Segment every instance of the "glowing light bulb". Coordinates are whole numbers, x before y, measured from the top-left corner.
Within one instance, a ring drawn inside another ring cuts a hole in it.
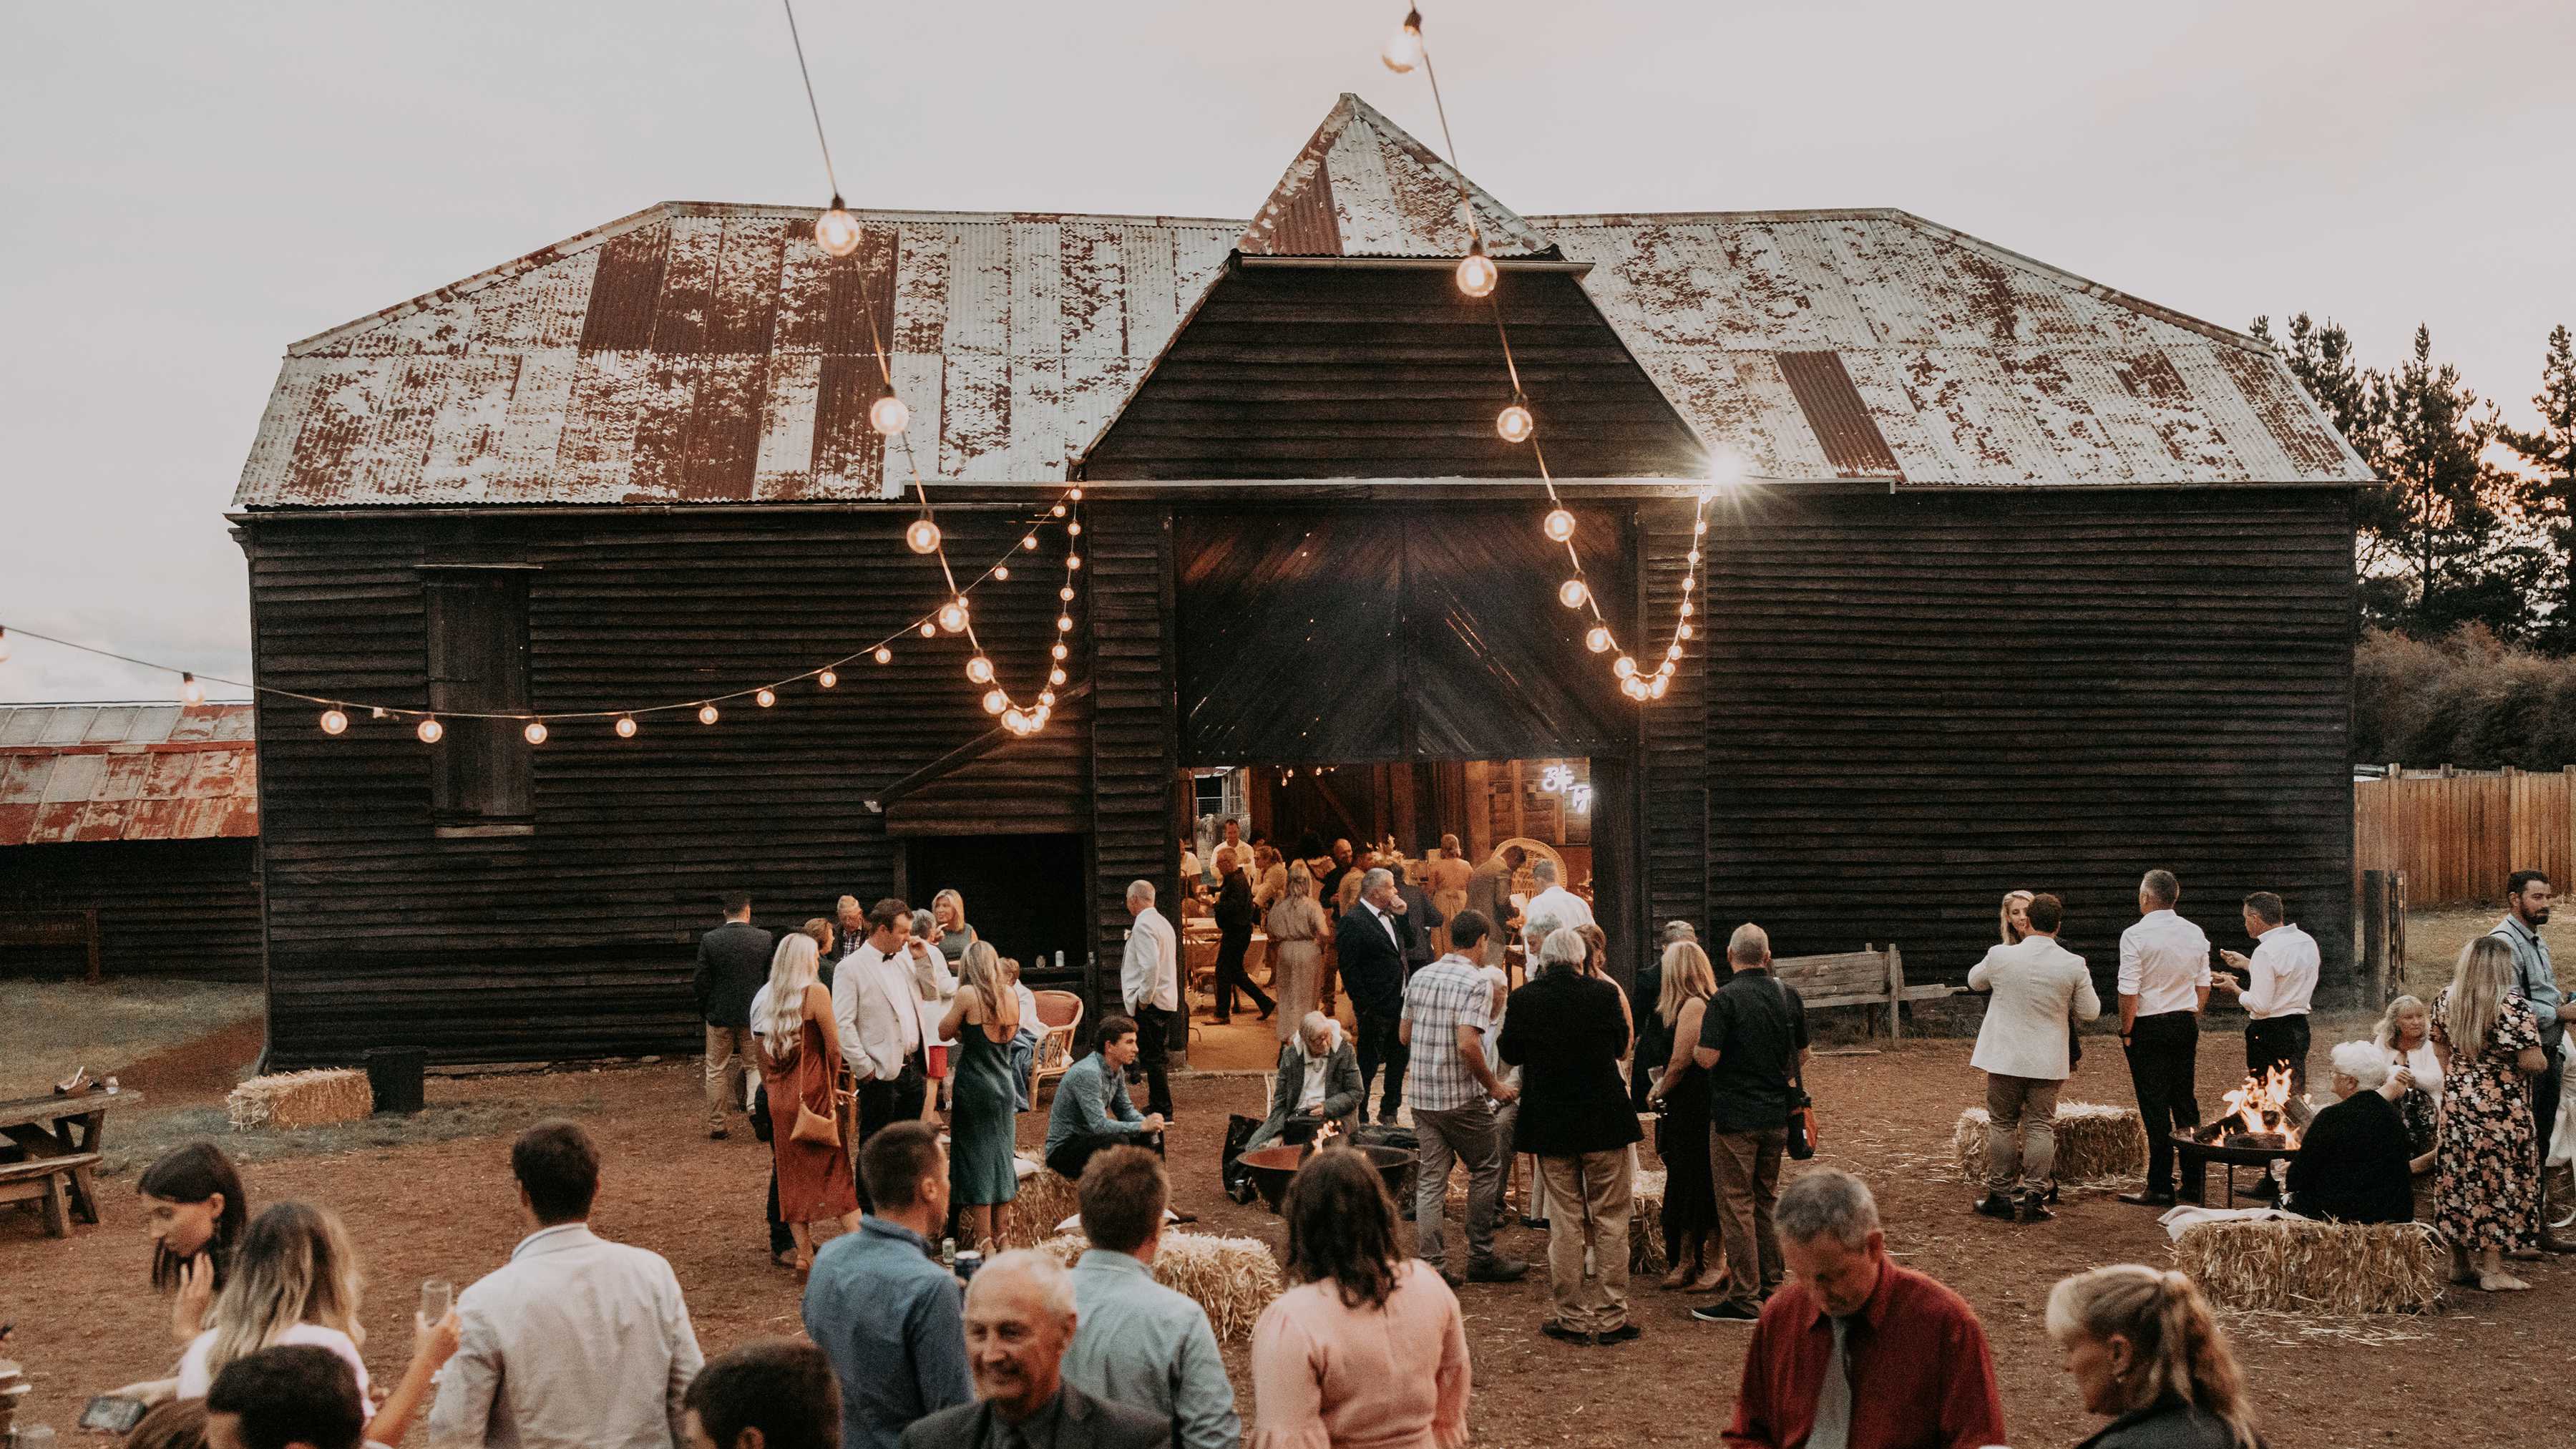
[[[1067,525],[1068,536],[1079,537],[1083,531],[1083,525],[1078,521],[1070,521]]]
[[[848,257],[857,250],[861,239],[861,230],[855,217],[845,209],[840,197],[835,193],[829,206],[817,219],[815,233],[817,244],[832,257]]]
[[[1382,50],[1381,59],[1388,69],[1399,74],[1408,73],[1420,63],[1423,53],[1423,41],[1419,11],[1409,11],[1404,21]]]
[[[1694,528],[1695,537],[1705,535],[1708,528],[1706,521],[1703,519],[1695,521]]]
[[[701,706],[697,712],[697,718],[702,725],[712,725],[716,723],[719,717],[719,712],[716,706],[710,702]]]
[[[1056,503],[1050,510],[1051,516],[1059,518],[1065,517],[1067,513],[1067,505],[1063,503]]]
[[[926,517],[917,519],[907,527],[905,537],[907,545],[916,554],[927,555],[937,550],[941,542],[941,531],[931,519]]]
[[[1686,622],[1677,627],[1677,636],[1687,641],[1695,636],[1695,628]]]
[[[982,684],[990,683],[994,676],[994,669],[990,660],[984,656],[978,655],[970,658],[965,667],[965,673],[971,682]]]
[[[530,745],[542,745],[548,737],[549,731],[543,721],[530,720],[523,729],[523,734]]]
[[[1564,542],[1571,538],[1576,528],[1576,520],[1570,511],[1558,507],[1546,515],[1543,525],[1544,534],[1552,541]]]
[[[1670,683],[1670,676],[1659,674],[1650,686],[1648,691],[1652,698],[1659,699],[1665,697]]]
[[[951,633],[962,632],[968,621],[969,612],[962,598],[951,600],[940,608],[937,615],[937,623],[940,628]]]
[[[194,706],[202,704],[205,698],[205,690],[203,684],[195,679],[194,673],[183,673],[183,680],[179,692],[179,697],[185,705]]]
[[[1557,596],[1561,604],[1569,608],[1581,608],[1589,597],[1587,587],[1580,578],[1567,579],[1557,591]]]
[[[926,639],[935,638],[938,631],[936,623],[925,621],[919,625],[919,633],[921,637]]]
[[[349,718],[345,712],[335,707],[323,712],[319,720],[320,727],[326,735],[336,736],[345,732],[349,725]]]
[[[1043,704],[1031,716],[1031,728],[1032,732],[1042,729],[1051,715],[1051,708]]]
[[[755,703],[762,708],[768,708],[775,705],[777,697],[774,691],[765,687],[755,693]]]
[[[1009,703],[1007,697],[1001,689],[995,688],[988,691],[983,697],[983,706],[987,713],[999,715]]]
[[[1680,582],[1680,587],[1684,594],[1690,593],[1695,587],[1695,579],[1691,576],[1686,574]]]
[[[1696,566],[1701,560],[1701,551],[1695,546],[1686,554],[1686,563]]]
[[[890,663],[893,656],[889,647],[879,646],[873,651],[872,656],[875,663],[882,665]]]
[[[1022,547],[1027,550],[1035,550],[1040,544],[1035,534],[1025,536],[1021,541]]]
[[[1079,570],[1083,565],[1083,560],[1079,554],[1069,554],[1066,559],[1067,570]]]
[[[1692,617],[1696,611],[1694,603],[1686,597],[1679,606],[1679,616],[1685,619]]]
[[[1083,500],[1084,492],[1080,487],[1074,487],[1069,490],[1069,498],[1073,501],[1077,502]]]
[[[1060,633],[1070,631],[1074,623],[1069,614],[1060,614],[1056,620],[1056,626]]]
[[[1623,654],[1614,662],[1613,671],[1615,676],[1624,679],[1635,676],[1637,665],[1632,657]]]
[[[416,728],[416,733],[421,742],[433,744],[437,742],[444,736],[444,726],[436,718],[424,718]]]
[[[1586,637],[1587,648],[1593,653],[1607,652],[1613,642],[1611,634],[1606,626],[1595,625],[1588,633]]]
[[[1010,576],[1010,571],[1007,565],[996,564],[992,573],[996,581],[1006,581]]]
[[[1723,495],[1731,495],[1739,488],[1748,471],[1744,454],[1732,447],[1721,447],[1712,452],[1709,459],[1708,478],[1714,492]]]
[[[1066,683],[1068,677],[1066,671],[1059,667],[1051,669],[1048,678],[1050,686],[1060,686]]]
[[[1505,442],[1516,443],[1527,441],[1534,432],[1534,419],[1529,409],[1519,401],[1515,401],[1500,412],[1496,424],[1497,433]]]
[[[1006,710],[1003,716],[1004,725],[1015,733],[1025,733],[1028,726],[1027,716],[1024,711],[1017,707],[1011,707]]]
[[[821,671],[817,677],[817,684],[824,689],[831,689],[837,686],[838,680],[837,671],[828,668]]]
[[[1066,603],[1072,602],[1075,596],[1075,590],[1069,585],[1059,589],[1059,600]]]
[[[1039,703],[1042,707],[1052,706],[1056,697],[1053,689],[1047,689],[1041,691],[1038,697]]]
[[[636,721],[630,716],[621,716],[615,723],[613,727],[617,735],[621,738],[633,738],[638,728]]]
[[[1669,662],[1679,660],[1683,652],[1680,644],[1677,642],[1667,647],[1666,658]]]
[[[890,436],[902,434],[907,427],[911,416],[909,407],[898,397],[890,393],[879,398],[871,405],[869,416],[871,426],[882,435]]]
[[[1455,274],[1458,287],[1467,297],[1481,299],[1493,294],[1498,280],[1498,269],[1495,263],[1484,254],[1480,240],[1471,244],[1471,251],[1459,263]]]
[[[1059,662],[1069,657],[1069,647],[1064,643],[1060,641],[1051,648],[1051,656]]]

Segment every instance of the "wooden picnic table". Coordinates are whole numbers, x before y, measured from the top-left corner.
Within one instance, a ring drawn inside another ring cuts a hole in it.
[[[80,1095],[45,1095],[0,1103],[0,1171],[16,1166],[14,1176],[26,1176],[25,1169],[50,1161],[61,1161],[68,1188],[70,1216],[94,1225],[99,1219],[93,1176],[98,1161],[105,1120],[112,1110],[140,1105],[142,1094],[132,1091],[108,1092],[96,1087]],[[68,1235],[67,1223],[57,1235]]]

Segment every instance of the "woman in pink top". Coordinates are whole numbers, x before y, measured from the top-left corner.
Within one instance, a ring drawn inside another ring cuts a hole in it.
[[[1394,1210],[1369,1159],[1347,1148],[1326,1148],[1302,1165],[1285,1196],[1288,1271],[1301,1284],[1275,1300],[1258,1321],[1250,1359],[1257,1414],[1252,1449],[1453,1449],[1467,1443],[1471,1369],[1458,1301],[1437,1270],[1397,1252]]]

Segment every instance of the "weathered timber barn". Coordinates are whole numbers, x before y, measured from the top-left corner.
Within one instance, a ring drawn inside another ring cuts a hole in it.
[[[241,703],[0,706],[0,976],[165,975],[211,980],[258,981],[262,966],[257,784],[250,705]]]
[[[1251,220],[866,212],[856,255],[828,258],[801,208],[667,203],[291,347],[235,499],[264,685],[409,709],[580,712],[695,700],[794,675],[893,635],[893,657],[701,725],[687,712],[646,715],[633,738],[574,719],[531,748],[510,724],[459,720],[430,747],[401,719],[326,737],[303,704],[260,706],[271,1045],[289,1063],[408,1041],[450,1060],[669,1050],[696,1040],[686,976],[719,891],[742,884],[772,927],[827,913],[834,898],[959,888],[988,938],[1113,997],[1127,879],[1175,881],[1193,768],[1331,765],[1432,782],[1456,762],[1586,761],[1589,873],[1625,972],[1661,920],[1765,923],[1783,954],[1898,942],[1916,978],[1957,978],[1984,948],[2007,887],[2061,892],[2073,941],[2106,975],[2142,869],[2177,870],[2187,912],[2230,941],[2242,892],[2278,889],[2349,979],[2351,506],[2364,469],[2260,344],[1892,210],[1525,218],[1469,186],[1526,393],[1607,620],[1651,669],[1673,629],[1713,451],[1749,459],[1752,481],[1711,503],[1697,627],[1667,698],[1630,702],[1554,591],[1566,572],[1527,449],[1495,436],[1511,391],[1491,314],[1453,287],[1463,182],[1412,138],[1346,96]],[[945,597],[935,562],[905,549],[910,447],[955,557],[973,569],[1050,525],[1046,550],[974,594],[976,627],[1018,699],[1044,683],[1066,539],[1048,506],[1083,487],[1071,677],[1050,727],[1027,739],[996,729],[963,676],[964,642],[904,633]],[[870,336],[883,335],[912,426],[892,453],[865,417],[878,391]],[[1426,790],[1417,828],[1456,828]]]

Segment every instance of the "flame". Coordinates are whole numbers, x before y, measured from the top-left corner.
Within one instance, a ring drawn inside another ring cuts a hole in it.
[[[2279,1134],[2287,1148],[2299,1147],[2302,1133],[2290,1117],[2289,1108],[2292,1098],[2292,1079],[2286,1068],[2272,1067],[2259,1080],[2249,1075],[2240,1087],[2222,1095],[2228,1110],[2216,1122],[2221,1135],[2238,1130],[2255,1134]],[[2300,1097],[2303,1108],[2308,1100]]]
[[[1340,1135],[1340,1130],[1336,1122],[1328,1120],[1320,1125],[1314,1140],[1315,1144],[1318,1148],[1327,1145],[1336,1137]]]

